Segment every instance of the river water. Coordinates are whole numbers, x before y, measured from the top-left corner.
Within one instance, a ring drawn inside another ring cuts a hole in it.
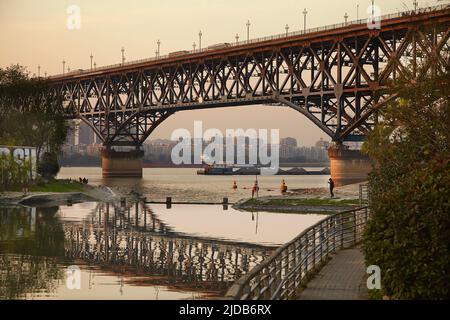
[[[118,204],[93,202],[48,208],[0,207],[0,299],[208,299],[222,296],[233,282],[269,256],[275,248],[291,240],[302,231],[325,217],[318,214],[291,214],[260,212],[242,212],[216,205],[174,205],[169,209],[164,205],[137,203]],[[90,183],[119,187],[126,191],[132,189],[142,192],[148,199],[161,200],[170,195],[176,201],[220,201],[224,196],[233,201],[248,196],[254,177],[219,177],[197,176],[193,169],[145,169],[143,180],[102,180],[100,168],[62,168],[59,178],[70,178],[87,177]],[[324,186],[327,176],[306,177],[285,177],[288,184],[295,188]],[[279,194],[278,187],[282,177],[258,177],[261,187],[261,194]],[[231,188],[233,179],[237,181],[239,188],[236,192]]]
[[[255,180],[255,176],[208,176],[196,174],[197,169],[160,168],[162,169],[148,168],[144,169],[144,179],[103,179],[101,173],[101,168],[79,168],[72,167],[68,168],[62,168],[58,178],[66,179],[69,178],[75,179],[86,177],[90,184],[113,186],[127,192],[133,190],[140,192],[149,200],[160,201],[171,195],[173,201],[221,202],[224,197],[228,197],[230,201],[236,201],[243,198],[247,198],[251,197],[251,190]],[[283,178],[290,189],[307,188],[327,187],[327,182],[330,177],[329,175],[307,175],[303,176],[258,176],[258,183],[260,187],[259,196],[272,195],[280,195],[280,189],[281,181]],[[238,187],[237,191],[232,189],[233,181],[236,181]],[[308,170],[321,170],[324,168],[304,168]]]

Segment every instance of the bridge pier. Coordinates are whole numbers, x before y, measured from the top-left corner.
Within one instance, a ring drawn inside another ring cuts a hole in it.
[[[119,151],[114,150],[109,148],[104,148],[102,151],[102,176],[105,178],[143,178],[143,160],[144,152],[141,150]]]
[[[349,150],[340,145],[329,147],[328,152],[331,164],[331,176],[334,181],[336,186],[341,186],[356,183],[367,181],[368,175],[372,169],[372,164],[369,157],[358,150]]]

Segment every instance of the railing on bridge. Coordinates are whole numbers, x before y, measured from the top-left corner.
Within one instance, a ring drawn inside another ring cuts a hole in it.
[[[279,248],[273,255],[234,283],[225,296],[226,299],[247,300],[269,300],[289,299],[295,297],[300,286],[304,284],[313,271],[328,259],[332,253],[342,249],[354,246],[362,240],[362,236],[371,212],[368,207],[364,207],[335,214],[307,229],[290,242]]]
[[[354,25],[366,24],[371,21],[368,19],[360,19],[343,23],[333,24],[325,26],[312,28],[304,30],[297,31],[269,36],[248,40],[230,43],[229,42],[228,47],[236,47],[251,44],[268,41],[291,37],[320,32],[342,28]],[[101,71],[105,71],[109,69],[115,68],[148,62],[167,59],[171,57],[170,54],[156,57],[140,59],[127,62],[110,65],[83,70],[81,69],[47,77],[50,79],[65,76],[88,74],[89,73]],[[415,15],[435,11],[443,10],[450,7],[450,4],[441,4],[443,5],[432,6],[418,9],[414,11],[414,10],[405,11],[381,16],[380,21],[393,19],[409,15]],[[201,53],[218,50],[212,48],[208,48],[187,51],[185,55]]]

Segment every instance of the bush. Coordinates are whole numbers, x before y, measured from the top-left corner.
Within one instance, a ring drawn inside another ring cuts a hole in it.
[[[385,119],[369,136],[364,148],[375,161],[376,167],[369,177],[369,183],[373,216],[366,231],[364,242],[364,248],[367,265],[378,265],[381,269],[382,288],[380,293],[394,299],[450,299],[450,206],[449,202],[450,188],[450,110],[448,102],[450,83],[448,74],[444,76],[426,80],[416,85],[406,85],[396,89],[400,94],[400,99],[386,108],[381,116]]]
[[[60,168],[56,154],[45,152],[42,157],[38,164],[37,171],[41,176],[43,179],[49,181],[54,179],[58,173],[60,169]]]
[[[0,154],[0,191],[19,189],[25,184],[28,184],[30,180],[31,164],[30,162],[22,162],[17,160],[11,156],[3,154]]]

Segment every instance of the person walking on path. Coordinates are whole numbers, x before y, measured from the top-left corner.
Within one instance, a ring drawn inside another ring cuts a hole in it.
[[[328,182],[329,185],[331,198],[334,198],[334,192],[333,192],[335,185],[333,180],[332,179],[331,177]]]

